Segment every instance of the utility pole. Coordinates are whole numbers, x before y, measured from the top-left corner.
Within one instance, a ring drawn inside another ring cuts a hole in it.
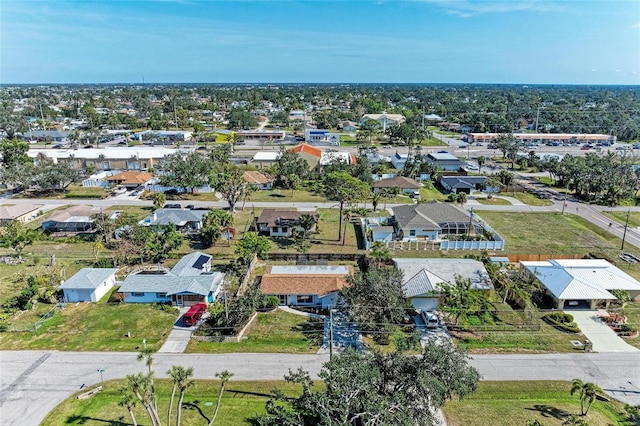
[[[567,180],[565,195],[562,208],[562,214],[564,214],[565,208],[567,204],[568,192],[568,188],[569,184]]]
[[[621,250],[624,250],[624,246],[629,222],[630,212],[630,208],[627,213],[627,215],[624,229],[621,247]]]
[[[538,133],[538,127],[540,111],[540,106],[538,106],[537,110],[536,121],[535,128],[535,132]]]
[[[330,359],[334,358],[333,357],[333,308],[329,308],[329,345]]]

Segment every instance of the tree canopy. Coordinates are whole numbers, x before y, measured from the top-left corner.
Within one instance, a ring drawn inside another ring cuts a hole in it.
[[[267,413],[256,418],[257,423],[264,426],[333,425],[409,426],[438,424],[434,412],[448,400],[455,397],[464,398],[476,390],[480,374],[469,365],[467,356],[449,344],[439,345],[429,342],[420,357],[405,355],[399,352],[383,353],[377,351],[362,353],[348,349],[325,364],[319,374],[320,379],[324,381],[324,387],[316,387],[306,371],[290,372],[285,378],[288,382],[302,384],[302,393],[296,398],[287,398],[278,390],[266,405]]]
[[[160,176],[160,181],[163,185],[181,188],[191,193],[197,188],[208,182],[211,165],[209,159],[196,152],[177,152],[165,157],[157,168],[157,172]]]

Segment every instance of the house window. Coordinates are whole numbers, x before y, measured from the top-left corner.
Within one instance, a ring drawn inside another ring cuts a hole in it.
[[[156,298],[167,298],[167,293],[162,292],[160,293],[156,293]]]
[[[281,305],[286,305],[288,301],[288,299],[287,295],[278,295],[279,303]]]
[[[297,303],[300,304],[311,304],[313,301],[313,296],[311,295],[298,295],[297,298]]]
[[[410,234],[408,235],[412,236],[415,236],[416,235],[416,231],[417,230],[413,229],[411,231],[410,229]]]
[[[133,297],[142,297],[146,294],[143,292],[132,292],[131,295]]]

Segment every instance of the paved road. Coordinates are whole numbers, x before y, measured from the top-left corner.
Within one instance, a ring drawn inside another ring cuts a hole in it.
[[[0,377],[0,423],[4,426],[18,425],[23,426],[38,425],[47,413],[67,397],[85,387],[100,383],[99,368],[103,368],[105,380],[125,377],[129,373],[145,371],[144,364],[135,360],[136,353],[114,353],[38,351],[2,351],[0,355],[2,370]],[[616,354],[600,353],[587,354],[577,352],[572,354],[519,355],[475,355],[471,362],[480,372],[485,380],[568,380],[579,378],[597,383],[610,395],[630,404],[640,404],[640,354],[620,353]],[[194,367],[194,377],[202,379],[213,379],[216,372],[226,369],[234,373],[234,380],[279,380],[290,370],[301,367],[316,377],[323,363],[328,360],[328,355],[252,354],[206,355],[202,354],[156,354],[154,358],[154,370],[159,377],[166,377],[165,373],[173,364]]]

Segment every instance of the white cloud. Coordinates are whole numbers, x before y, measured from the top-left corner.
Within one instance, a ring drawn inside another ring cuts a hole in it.
[[[628,28],[636,29],[640,29],[640,23],[634,25],[632,25]]]
[[[505,13],[525,11],[536,11],[541,12],[558,11],[559,7],[550,2],[539,2],[531,0],[527,1],[514,0],[512,1],[488,1],[466,0],[423,0],[424,2],[436,5],[444,9],[450,14],[466,18],[472,17],[477,15],[486,14]]]

